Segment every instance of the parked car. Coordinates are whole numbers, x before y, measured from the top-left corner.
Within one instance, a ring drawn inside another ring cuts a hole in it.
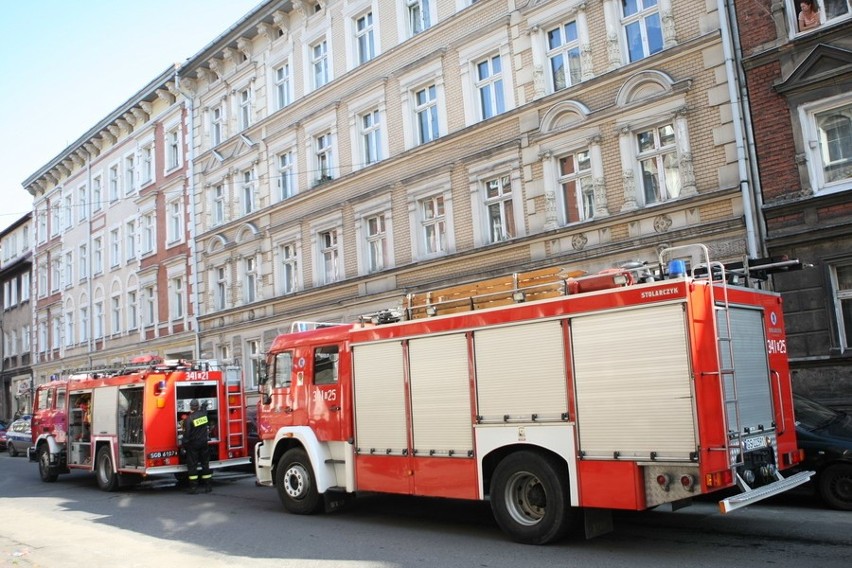
[[[31,416],[26,416],[12,422],[6,433],[6,445],[10,456],[27,455],[27,449],[32,445],[31,420]]]
[[[0,450],[7,450],[6,440],[6,436],[7,422],[0,420]]]
[[[815,471],[814,482],[820,496],[828,507],[843,510],[852,510],[852,417],[842,412],[836,411],[808,398],[794,393],[794,402],[798,443],[805,453],[805,458],[801,465],[802,469]]]

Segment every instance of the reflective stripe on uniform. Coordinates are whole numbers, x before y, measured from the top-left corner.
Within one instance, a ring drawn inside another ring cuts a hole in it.
[[[199,427],[208,423],[208,420],[207,416],[202,416],[198,418],[197,418],[192,421],[193,426],[198,427]]]

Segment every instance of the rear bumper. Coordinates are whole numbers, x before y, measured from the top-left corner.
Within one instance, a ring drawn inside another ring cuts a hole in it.
[[[767,485],[752,489],[738,476],[738,484],[746,489],[743,493],[738,494],[725,499],[719,502],[719,508],[722,513],[727,513],[746,506],[758,501],[771,497],[808,482],[815,472],[811,471],[803,471],[786,478],[781,477],[778,473],[778,480]]]

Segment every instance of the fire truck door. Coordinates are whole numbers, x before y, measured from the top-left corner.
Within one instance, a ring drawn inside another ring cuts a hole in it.
[[[320,440],[342,440],[342,400],[339,374],[341,350],[337,344],[315,347],[312,354],[311,379],[308,383],[309,402],[308,417],[310,424]]]
[[[259,432],[262,436],[263,432],[274,431],[281,427],[304,423],[295,417],[304,409],[304,361],[300,364],[292,351],[285,351],[276,354],[270,374],[269,399],[261,398],[263,422],[268,419],[268,423],[258,424]]]

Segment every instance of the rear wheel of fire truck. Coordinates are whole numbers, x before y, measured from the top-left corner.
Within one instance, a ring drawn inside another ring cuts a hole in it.
[[[819,491],[826,504],[833,508],[841,510],[852,510],[852,465],[848,464],[837,464],[828,467],[821,472],[819,480]]]
[[[318,493],[309,458],[305,451],[299,448],[295,448],[287,451],[279,461],[275,474],[275,484],[280,500],[287,511],[296,514],[312,514],[317,513],[322,502]]]
[[[50,459],[48,444],[44,443],[39,446],[37,452],[40,478],[45,482],[55,482],[58,478],[58,473],[50,465]]]
[[[502,460],[495,470],[492,480],[490,497],[493,514],[499,526],[515,541],[526,544],[545,544],[563,538],[572,526],[574,518],[565,484],[568,477],[567,467],[555,457],[527,451],[512,454]]]
[[[98,485],[101,490],[109,492],[114,491],[119,487],[119,475],[114,471],[111,450],[109,446],[103,446],[98,451],[96,457],[96,476]]]

